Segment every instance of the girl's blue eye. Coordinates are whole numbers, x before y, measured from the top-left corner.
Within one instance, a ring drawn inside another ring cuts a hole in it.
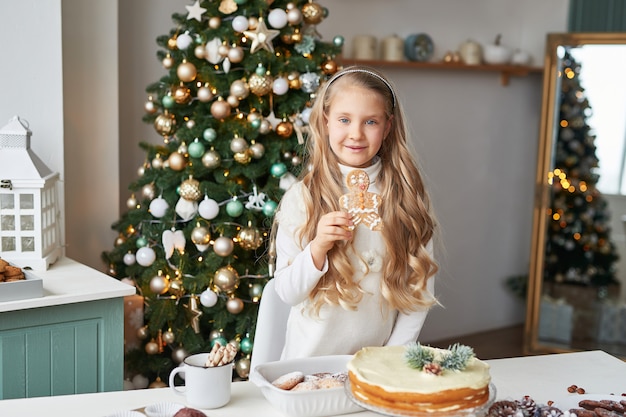
[[[346,118],[340,118],[339,121],[341,123],[347,123],[348,121],[348,119]]]
[[[371,125],[378,123],[374,120],[368,120],[366,123],[366,124]]]

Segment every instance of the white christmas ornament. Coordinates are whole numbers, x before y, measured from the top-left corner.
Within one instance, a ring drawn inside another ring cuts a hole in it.
[[[200,1],[196,0],[194,4],[191,6],[185,6],[188,12],[187,20],[194,19],[195,19],[200,22],[202,19],[202,14],[206,12],[207,10],[206,8],[202,8],[200,5]]]
[[[159,196],[159,197],[151,201],[149,206],[149,210],[152,215],[157,218],[161,218],[165,215],[169,205],[166,200]]]
[[[274,80],[274,81],[272,86],[274,94],[279,95],[283,95],[287,93],[289,89],[289,83],[287,79],[283,77],[279,77]]]
[[[136,390],[137,389],[143,389],[147,388],[149,383],[149,379],[141,374],[137,374],[131,380]]]
[[[162,241],[165,253],[166,259],[170,259],[173,254],[174,249],[178,250],[179,252],[183,252],[185,247],[186,241],[184,234],[182,230],[165,230],[162,235]]]
[[[200,215],[204,218],[208,220],[214,219],[219,213],[219,205],[215,200],[211,199],[207,196],[205,196],[205,199],[199,204],[198,211]]]
[[[296,181],[297,183],[297,179],[292,173],[288,172],[282,176],[279,181],[279,188],[283,190],[288,190]]]
[[[245,208],[249,210],[262,211],[263,207],[265,203],[266,193],[258,193],[258,190],[256,186],[253,186],[253,195],[248,196],[248,202],[245,204]]]
[[[214,38],[206,43],[205,50],[206,48],[206,54],[205,59],[209,62],[213,64],[217,64],[221,62],[224,58],[219,52],[219,48],[222,44],[220,38]]]
[[[180,198],[177,203],[175,209],[176,213],[181,217],[183,221],[189,221],[195,216],[198,211],[198,203],[194,201],[189,201],[184,198]]]
[[[288,21],[287,13],[283,10],[278,8],[270,11],[268,18],[268,22],[273,28],[280,29],[286,26]]]
[[[200,301],[203,306],[208,307],[212,307],[217,303],[218,297],[216,293],[210,290],[206,290],[200,294]]]
[[[246,31],[249,27],[248,19],[244,16],[240,15],[235,17],[232,22],[232,28],[237,32],[241,32],[239,33]]]
[[[305,107],[300,114],[300,119],[306,124],[310,123],[309,122],[310,116],[312,109],[311,107]]]
[[[150,266],[156,260],[156,255],[153,249],[149,247],[142,247],[137,250],[136,255],[136,260],[139,265],[146,267]]]
[[[128,253],[124,255],[123,260],[124,264],[128,266],[135,264],[136,260],[136,258],[134,254],[132,253]]]
[[[177,36],[176,40],[176,44],[179,50],[185,50],[193,43],[193,39],[188,33],[184,33]]]

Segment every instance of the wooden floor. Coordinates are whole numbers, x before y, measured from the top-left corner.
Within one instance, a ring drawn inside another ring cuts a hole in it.
[[[430,346],[442,348],[446,348],[454,343],[458,343],[472,347],[477,358],[484,360],[523,356],[523,334],[524,330],[523,325],[519,325],[510,327],[443,340],[428,343]]]

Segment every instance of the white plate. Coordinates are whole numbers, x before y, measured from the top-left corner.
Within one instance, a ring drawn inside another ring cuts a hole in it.
[[[133,411],[126,410],[122,411],[119,411],[115,413],[105,416],[108,417],[144,417],[146,416],[142,413],[137,411]]]
[[[144,410],[148,417],[173,417],[180,409],[185,408],[183,404],[171,402],[163,402],[146,406]]]
[[[347,372],[347,362],[354,356],[350,355],[338,355],[336,356],[324,356],[299,359],[291,359],[257,365],[251,372],[248,379],[260,388],[265,398],[275,407],[290,417],[313,417],[337,415],[363,411],[363,409],[348,398],[343,387],[294,392],[280,389],[270,383],[280,376],[295,371],[300,371],[306,375],[323,372],[335,373],[340,372]]]
[[[563,411],[569,410],[575,408],[583,408],[578,405],[580,401],[585,400],[592,400],[596,401],[603,400],[610,400],[619,402],[622,401],[626,401],[626,396],[603,394],[573,394],[554,401],[553,406],[562,410]]]
[[[494,403],[496,396],[496,389],[493,383],[489,383],[489,398],[486,403],[480,406],[458,410],[430,412],[424,412],[404,410],[394,410],[365,403],[354,397],[351,391],[349,379],[347,380],[345,386],[346,393],[349,398],[357,404],[366,409],[383,415],[397,417],[480,417],[485,415],[489,408]]]

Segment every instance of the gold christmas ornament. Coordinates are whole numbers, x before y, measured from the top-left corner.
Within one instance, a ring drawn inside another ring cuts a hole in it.
[[[161,380],[160,377],[157,377],[156,380],[149,385],[149,388],[164,388],[168,386],[168,385]]]
[[[251,362],[249,358],[242,358],[235,363],[235,369],[240,378],[248,378],[250,370]]]
[[[305,23],[315,25],[320,24],[324,17],[324,12],[323,7],[316,3],[310,1],[310,2],[302,6],[302,16]]]
[[[245,81],[241,80],[234,80],[230,87],[230,94],[236,97],[237,99],[242,100],[248,97],[249,93],[250,93],[250,89],[248,85]]]
[[[173,36],[173,37],[168,39],[167,45],[168,49],[172,50],[176,50],[178,49],[177,44],[177,36]]]
[[[197,45],[194,49],[194,56],[199,59],[204,59],[206,54],[205,46],[203,45]]]
[[[239,46],[235,46],[230,49],[228,53],[228,59],[233,63],[239,63],[243,60],[245,55],[244,52],[243,48]]]
[[[185,104],[189,102],[191,98],[191,93],[190,89],[183,85],[178,85],[180,86],[175,87],[172,92],[172,95],[176,103],[181,104]]]
[[[206,245],[210,243],[211,237],[210,231],[207,227],[201,226],[197,226],[192,230],[191,235],[191,239],[194,244],[199,245]]]
[[[232,266],[228,265],[217,270],[214,276],[213,284],[217,290],[228,293],[229,294],[233,292],[238,288],[239,284],[239,276],[236,270]]]
[[[288,121],[283,121],[278,124],[276,128],[276,132],[279,136],[283,138],[287,138],[291,136],[293,132],[294,129],[292,123]]]
[[[216,16],[212,16],[208,21],[208,24],[209,28],[214,29],[218,29],[221,25],[221,18]]]
[[[177,71],[177,75],[181,81],[188,82],[195,80],[197,74],[197,70],[194,64],[191,63],[185,60],[178,66]]]
[[[205,84],[205,85],[198,88],[197,93],[197,97],[201,102],[205,103],[210,101],[213,99],[214,95],[211,89],[208,84]]]
[[[202,163],[205,167],[210,168],[215,168],[219,166],[221,162],[221,157],[218,152],[212,149],[208,151],[202,156]]]
[[[245,151],[241,152],[235,153],[233,157],[235,161],[243,165],[245,165],[251,162],[253,153],[250,149],[246,149]]]
[[[150,200],[153,200],[155,197],[155,189],[154,184],[150,183],[149,184],[145,184],[142,188],[142,194],[143,198]]]
[[[252,54],[256,52],[260,49],[264,49],[270,52],[274,53],[274,48],[272,42],[273,39],[279,35],[280,31],[278,30],[268,29],[263,19],[260,18],[257,26],[255,31],[249,31],[251,30],[244,31],[244,35],[250,39],[252,39],[252,42],[250,51]]]
[[[227,301],[226,304],[226,310],[232,314],[238,314],[242,312],[244,307],[244,303],[243,302],[240,298],[231,296]]]
[[[171,135],[175,132],[176,122],[175,115],[168,113],[166,110],[164,113],[157,116],[154,122],[154,126],[156,131],[162,136],[167,137]]]
[[[230,14],[236,11],[237,11],[238,7],[235,1],[233,0],[222,0],[218,9],[221,13],[226,14]]]
[[[169,69],[174,65],[174,61],[172,57],[168,54],[167,54],[165,58],[162,60],[162,64],[164,68]]]
[[[169,168],[175,171],[180,171],[184,169],[187,163],[185,156],[178,152],[173,152],[168,158],[168,160],[167,160]]]
[[[188,304],[183,305],[187,310],[187,318],[192,328],[196,334],[200,333],[200,318],[203,314],[198,304],[198,297],[194,295],[190,296]]]
[[[272,91],[272,87],[273,81],[272,77],[266,74],[264,75],[259,75],[255,73],[249,77],[248,82],[249,88],[252,93],[258,96],[264,96]]]
[[[302,41],[303,37],[302,33],[301,33],[297,28],[291,36],[292,43],[299,43]]]
[[[238,234],[237,237],[238,242],[241,247],[246,250],[255,250],[259,248],[263,243],[263,236],[260,230],[255,227],[249,226],[241,229]]]
[[[152,101],[152,97],[149,97],[148,101],[144,104],[144,108],[145,110],[148,114],[154,114],[157,110],[157,108],[153,100]]]
[[[301,87],[300,75],[301,74],[296,71],[289,73],[287,78],[289,83],[289,87],[292,89],[300,89]]]
[[[175,340],[175,335],[171,328],[170,328],[165,332],[164,332],[162,336],[163,340],[164,343],[168,344],[172,344]]]
[[[332,75],[336,73],[338,68],[338,67],[337,63],[333,60],[328,60],[322,64],[322,71],[327,75]]]
[[[185,291],[183,283],[179,276],[170,282],[169,290],[168,292],[178,298],[182,297],[184,295]]]
[[[150,342],[146,343],[145,348],[146,353],[150,355],[153,355],[158,354],[159,350],[159,347],[155,339],[152,339]]]
[[[230,115],[232,110],[230,105],[222,98],[224,97],[219,97],[218,100],[213,102],[210,109],[211,114],[214,118],[219,119],[224,119]]]
[[[181,183],[179,188],[179,192],[180,196],[186,200],[191,201],[198,201],[202,195],[200,189],[200,182],[192,178],[189,178]]]

